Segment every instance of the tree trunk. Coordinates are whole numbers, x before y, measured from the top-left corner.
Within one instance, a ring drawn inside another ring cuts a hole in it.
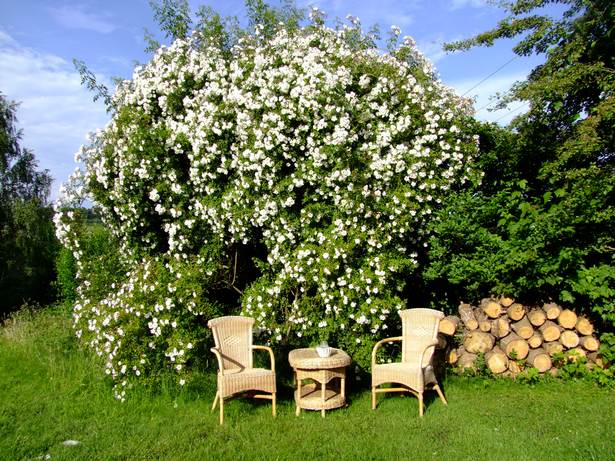
[[[599,340],[592,336],[584,336],[580,338],[580,344],[583,348],[587,350],[587,351],[594,352],[598,350],[600,346],[600,344]]]
[[[471,304],[461,303],[458,309],[461,320],[465,326],[469,330],[476,330],[478,327],[478,322],[475,317],[473,311]]]
[[[495,341],[494,337],[491,334],[479,331],[473,331],[466,334],[464,342],[464,346],[467,351],[471,353],[483,353],[487,352],[493,348]]]
[[[484,311],[480,308],[473,308],[473,312],[478,323],[478,329],[483,332],[490,332],[491,328],[491,322],[488,318]]]
[[[534,328],[526,317],[517,322],[512,324],[512,328],[521,338],[526,339],[530,338],[534,332]]]
[[[592,335],[594,330],[593,326],[589,320],[587,318],[583,317],[579,317],[576,324],[575,328],[581,335],[586,336]]]
[[[554,320],[558,318],[562,310],[560,306],[554,303],[546,303],[543,305],[543,309],[545,312],[546,316],[548,320]]]
[[[460,320],[457,316],[449,315],[441,320],[439,326],[439,332],[452,337],[455,333],[459,324]]]
[[[501,296],[498,301],[502,307],[507,308],[510,306],[514,303],[514,299],[511,298],[506,296]]]
[[[508,364],[509,360],[505,353],[496,345],[492,350],[486,353],[485,356],[486,363],[488,367],[494,374],[498,374],[502,373],[508,369]]]
[[[456,364],[457,361],[459,357],[459,349],[453,348],[449,350],[447,355],[446,356],[446,360],[448,364],[452,365]]]
[[[490,319],[494,319],[500,316],[502,312],[502,306],[496,301],[490,298],[486,298],[481,301],[480,306]]]
[[[478,355],[465,351],[463,354],[458,357],[457,366],[461,369],[471,368],[475,368],[475,363],[474,363]]]
[[[565,348],[569,349],[577,347],[579,344],[579,337],[575,331],[571,330],[564,330],[560,336],[559,341]]]
[[[528,356],[529,350],[529,346],[526,340],[514,333],[511,333],[500,341],[500,346],[506,353],[508,357],[514,360],[518,360],[523,359]]]
[[[549,342],[558,340],[561,334],[561,330],[559,326],[552,321],[549,320],[544,323],[539,329],[542,334],[544,341]]]
[[[563,346],[560,342],[556,341],[553,341],[549,342],[545,342],[542,344],[542,348],[548,353],[552,356],[556,353],[560,353],[564,350]]]
[[[540,372],[543,373],[549,370],[552,366],[552,362],[549,354],[541,348],[531,350],[528,354],[527,362],[535,368]]]
[[[528,312],[527,316],[529,321],[533,326],[538,327],[539,327],[545,323],[546,319],[546,313],[540,308],[533,308]]]
[[[543,343],[543,339],[542,335],[539,331],[535,331],[533,335],[527,340],[530,347],[530,348],[535,349],[540,347]]]
[[[524,317],[525,313],[525,308],[522,304],[518,303],[513,303],[512,305],[508,307],[507,312],[508,317],[512,320],[514,321],[518,321],[522,319]]]
[[[575,328],[578,319],[576,313],[568,309],[564,309],[560,314],[557,319],[559,324],[564,328],[571,329]]]
[[[502,316],[497,319],[491,321],[491,332],[496,338],[500,339],[506,336],[510,333],[510,324],[508,320],[505,316]]]

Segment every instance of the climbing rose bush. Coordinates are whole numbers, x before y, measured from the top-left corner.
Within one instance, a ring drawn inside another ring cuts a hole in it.
[[[471,160],[477,149],[476,140],[465,128],[469,117],[468,103],[436,79],[433,70],[408,36],[388,54],[363,45],[358,24],[333,31],[319,22],[293,31],[282,28],[269,39],[257,32],[238,41],[229,54],[210,46],[197,34],[159,49],[149,64],[135,70],[132,80],[120,83],[115,94],[113,119],[79,153],[85,169],[73,175],[56,215],[58,237],[75,253],[80,280],[79,298],[73,311],[76,333],[106,359],[107,372],[117,381],[116,394],[122,399],[131,381],[165,365],[183,374],[206,337],[203,326],[209,317],[225,311],[253,316],[263,337],[272,344],[309,344],[322,337],[349,351],[360,365],[367,365],[373,342],[398,323],[397,311],[412,301],[401,297],[406,278],[418,267],[418,255],[427,244],[426,223],[452,185],[472,178]],[[80,260],[77,234],[68,206],[85,193],[101,211],[104,222],[118,241],[127,269],[124,279],[103,297],[88,296],[88,280]],[[248,277],[233,276],[231,284],[240,294],[238,307],[219,307],[208,287],[233,269],[226,261],[244,257],[246,248],[258,248],[263,257],[256,260]]]

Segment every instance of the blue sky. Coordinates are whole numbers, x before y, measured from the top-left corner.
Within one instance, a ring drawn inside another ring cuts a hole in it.
[[[0,91],[10,99],[21,103],[17,116],[24,135],[22,145],[34,151],[41,168],[49,169],[55,180],[52,190],[52,200],[56,197],[59,186],[75,168],[73,157],[89,132],[105,126],[109,118],[101,102],[93,103],[91,94],[80,85],[80,79],[72,64],[72,58],[83,60],[99,79],[112,87],[111,77],[130,78],[135,62],[146,62],[144,30],[158,31],[147,0],[3,0],[0,18]],[[513,59],[512,42],[504,41],[491,48],[475,49],[465,53],[444,54],[441,43],[468,37],[493,27],[503,16],[502,11],[485,0],[320,0],[297,0],[298,6],[316,6],[327,13],[329,20],[349,14],[359,17],[364,26],[379,24],[383,37],[392,25],[400,26],[403,35],[412,35],[424,53],[434,62],[443,82],[463,94],[502,66],[500,70],[466,95],[476,97],[477,117],[505,124],[525,108],[519,103],[499,112],[488,112],[489,97],[510,87],[513,82],[523,79],[541,60],[537,57]],[[200,4],[208,4],[223,15],[235,15],[241,19],[244,14],[243,0],[220,0],[204,1],[190,0],[194,10]]]

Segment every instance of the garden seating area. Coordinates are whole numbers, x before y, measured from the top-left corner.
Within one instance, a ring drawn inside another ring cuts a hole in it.
[[[0,329],[0,459],[40,459],[69,460],[82,459],[249,460],[296,459],[351,460],[364,459],[381,460],[402,459],[501,460],[534,459],[560,461],[583,459],[609,460],[615,450],[612,423],[615,418],[614,392],[584,381],[544,381],[528,384],[513,381],[447,376],[442,383],[450,405],[444,406],[434,393],[426,393],[427,411],[425,418],[418,418],[418,402],[415,398],[381,395],[377,411],[371,411],[369,383],[349,375],[347,386],[348,406],[331,412],[323,419],[318,412],[307,411],[296,417],[291,378],[286,379],[281,358],[276,369],[279,377],[277,417],[272,419],[269,401],[238,399],[225,407],[225,424],[220,426],[217,414],[209,412],[216,390],[216,373],[201,373],[181,388],[171,375],[157,388],[135,388],[125,402],[118,402],[109,391],[108,382],[101,378],[96,357],[79,349],[70,327],[70,314],[65,310],[50,310],[37,314],[21,313]],[[64,445],[69,440],[77,441],[76,445]]]
[[[376,410],[376,394],[390,392],[409,392],[417,396],[419,404],[419,416],[424,416],[424,400],[423,395],[426,385],[432,387],[446,406],[447,402],[438,384],[432,362],[437,340],[440,320],[445,317],[443,313],[432,309],[419,309],[399,310],[402,321],[402,337],[382,339],[374,346],[371,365],[372,381],[372,409]],[[216,347],[211,349],[218,361],[217,388],[212,410],[219,404],[219,423],[224,424],[224,399],[248,391],[260,391],[266,394],[250,394],[254,398],[272,400],[272,416],[276,417],[276,379],[274,354],[270,347],[252,345],[253,318],[242,316],[226,316],[209,320],[208,325],[212,330]],[[309,349],[297,349],[290,352],[289,361],[294,370],[296,416],[300,414],[301,408],[317,410],[325,417],[325,410],[340,407],[345,404],[345,367],[351,364],[351,358],[342,350],[326,347],[324,351]],[[402,362],[377,364],[376,359],[378,350],[384,342],[402,341]],[[269,370],[254,367],[253,351],[259,349],[269,351],[271,366]],[[334,390],[328,383],[334,379],[339,379],[338,389]],[[402,387],[380,387],[389,383],[397,384]],[[312,381],[308,387],[302,387],[302,380]]]

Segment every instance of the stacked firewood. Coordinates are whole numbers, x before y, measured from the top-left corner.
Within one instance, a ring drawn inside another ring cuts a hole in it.
[[[462,302],[459,307],[459,316],[447,316],[440,322],[440,333],[451,336],[461,331],[461,346],[447,350],[447,362],[460,368],[474,367],[478,354],[483,353],[486,365],[494,374],[516,375],[526,367],[535,367],[540,373],[550,372],[555,374],[558,370],[553,366],[552,357],[555,353],[564,352],[571,357],[585,357],[589,363],[601,365],[601,359],[598,354],[600,343],[594,335],[594,328],[590,321],[569,309],[565,309],[554,303],[546,303],[542,306],[525,306],[507,297],[497,299],[489,298],[483,299],[477,307]]]

